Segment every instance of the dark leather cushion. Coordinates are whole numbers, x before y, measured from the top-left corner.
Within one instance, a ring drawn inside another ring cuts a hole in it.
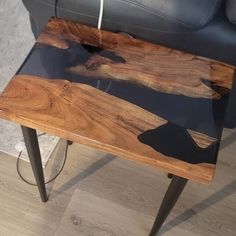
[[[227,0],[226,5],[226,13],[227,17],[231,23],[232,23],[236,24],[236,0]]]
[[[22,0],[23,3],[30,14],[30,18],[32,31],[36,37],[40,33],[44,26],[47,22],[50,17],[55,16],[55,0]]]
[[[223,0],[105,0],[104,15],[104,20],[128,25],[137,25],[137,27],[143,27],[168,32],[179,32],[196,30],[206,25],[214,16],[218,10]],[[68,12],[70,12],[79,15],[81,14],[85,17],[91,18],[91,21],[98,17],[99,11],[99,0],[92,0],[88,1],[80,0],[59,0],[58,5],[59,17],[68,17]]]

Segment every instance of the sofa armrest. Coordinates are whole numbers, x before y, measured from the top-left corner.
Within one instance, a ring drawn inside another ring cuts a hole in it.
[[[227,17],[231,23],[236,24],[236,0],[227,0],[226,5],[226,13]]]

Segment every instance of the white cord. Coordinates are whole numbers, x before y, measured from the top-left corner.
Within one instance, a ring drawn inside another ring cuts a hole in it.
[[[97,27],[100,31],[101,27],[102,21],[103,20],[104,4],[104,0],[100,0],[100,9],[98,21],[98,25]],[[108,92],[112,84],[112,83],[111,81],[105,90],[105,92]],[[98,80],[97,83],[97,89],[101,88],[100,87],[100,80]]]
[[[100,10],[99,14],[98,25],[97,27],[100,31],[102,22],[103,17],[104,5],[104,0],[100,0]]]
[[[100,10],[99,15],[97,28],[100,30],[101,28],[102,21],[103,17],[104,5],[104,0],[100,0]],[[97,81],[97,86],[96,86],[98,90],[100,87],[100,80]],[[100,40],[101,42],[101,38],[100,36]]]

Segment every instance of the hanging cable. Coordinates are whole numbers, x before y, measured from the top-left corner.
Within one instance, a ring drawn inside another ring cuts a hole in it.
[[[104,4],[104,0],[100,0],[100,9],[99,13],[98,22],[97,26],[98,30],[102,29],[101,28],[103,18]],[[96,88],[99,89],[100,87],[100,79],[99,81],[98,79]],[[99,39],[99,40],[101,44],[101,36],[99,31]]]
[[[58,18],[57,9],[58,4],[58,0],[55,0],[54,11],[55,17]]]
[[[70,141],[67,141],[66,146],[64,157],[64,159],[61,167],[57,174],[53,177],[52,178],[45,182],[45,184],[47,184],[51,182],[57,178],[60,174],[64,168],[66,162],[68,150],[68,146]],[[33,183],[29,181],[24,177],[23,176],[20,171],[19,165],[20,159],[22,152],[23,151],[21,151],[18,156],[17,158],[16,167],[17,172],[20,178],[26,183],[33,186],[37,186],[37,184],[35,183]]]
[[[97,27],[100,31],[101,27],[103,18],[104,4],[104,0],[100,0],[100,9],[98,21],[98,26]]]
[[[104,8],[104,0],[100,0],[100,8],[98,22],[97,28],[100,30],[102,25],[103,18]],[[112,82],[110,81],[108,86],[107,87],[104,91],[104,92],[108,92],[112,84]],[[100,79],[99,81],[98,79],[96,88],[99,89],[100,87]],[[101,36],[100,37],[100,44],[102,43]]]

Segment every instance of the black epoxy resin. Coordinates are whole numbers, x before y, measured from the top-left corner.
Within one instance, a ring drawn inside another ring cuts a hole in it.
[[[58,79],[67,80],[72,82],[88,84],[94,87],[139,106],[169,121],[167,124],[156,129],[146,131],[137,138],[141,142],[150,146],[157,151],[165,155],[177,158],[190,163],[216,163],[216,155],[218,150],[219,142],[217,141],[206,148],[201,148],[196,145],[191,137],[186,130],[189,129],[208,135],[217,139],[221,136],[225,108],[228,99],[226,95],[218,99],[196,98],[180,95],[171,94],[157,91],[151,88],[128,81],[114,80],[111,78],[105,79],[98,76],[97,78],[90,78],[86,76],[79,75],[70,71],[69,68],[84,64],[89,71],[94,71],[99,64],[86,65],[87,61],[94,55],[98,55],[106,60],[110,60],[114,63],[120,63],[125,64],[126,60],[122,57],[109,50],[104,50],[99,47],[84,45],[72,42],[68,42],[69,48],[65,50],[42,44],[36,44],[29,56],[17,74],[26,74],[49,79]],[[221,88],[216,87],[212,84],[206,84],[216,90]]]

